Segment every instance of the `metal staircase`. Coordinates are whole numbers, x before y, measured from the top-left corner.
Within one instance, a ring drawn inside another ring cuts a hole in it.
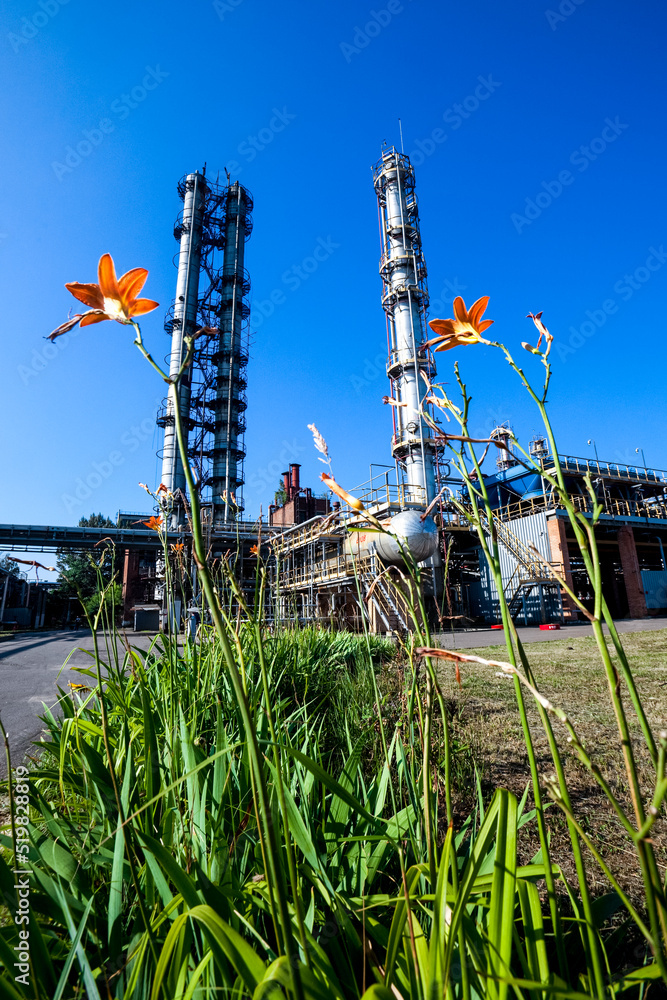
[[[386,576],[381,575],[384,567],[374,558],[368,561],[364,560],[365,565],[361,568],[361,573],[369,615],[372,606],[388,632],[405,633],[410,630],[411,618],[407,601],[400,589],[389,581]]]
[[[491,524],[483,508],[478,508],[482,526],[486,533],[513,556],[517,564],[512,575],[505,585],[504,592],[510,616],[513,621],[524,606],[524,599],[535,587],[546,586],[561,589],[550,563],[535,548],[530,548],[518,538],[508,525],[493,513]],[[472,518],[472,508],[466,504],[466,512]]]

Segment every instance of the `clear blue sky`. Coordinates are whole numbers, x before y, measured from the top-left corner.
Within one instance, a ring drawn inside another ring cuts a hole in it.
[[[384,140],[398,143],[398,117],[402,117],[406,153],[413,150],[433,315],[451,316],[451,298],[460,289],[467,302],[488,293],[496,336],[519,348],[534,333],[525,313],[540,310],[557,340],[551,407],[562,452],[585,456],[592,437],[602,458],[632,462],[640,446],[650,466],[667,468],[664,426],[666,229],[665,220],[665,6],[658,0],[563,0],[559,2],[476,0],[326,0],[237,0],[96,4],[82,0],[8,0],[2,20],[2,215],[0,221],[3,365],[1,386],[2,479],[0,522],[68,524],[84,513],[147,509],[139,480],[157,486],[155,410],[163,389],[132,345],[128,330],[113,322],[88,327],[58,351],[43,340],[74,304],[63,282],[95,280],[97,258],[109,250],[121,271],[140,265],[151,270],[145,292],[162,306],[143,321],[144,338],[159,357],[170,349],[161,325],[175,287],[173,221],[180,208],[177,179],[206,163],[213,174],[231,162],[255,198],[255,226],[246,257],[253,283],[253,349],[249,367],[246,502],[249,515],[270,503],[280,470],[291,460],[301,462],[304,483],[315,487],[320,469],[306,424],[315,422],[329,442],[337,478],[350,488],[367,477],[369,462],[389,462],[390,414],[382,404],[385,326],[379,298],[377,209],[370,171]],[[440,379],[452,381],[452,360],[457,356],[474,397],[474,427],[483,432],[506,418],[525,441],[539,428],[537,418],[499,357],[485,347],[439,354]],[[284,276],[311,254],[320,239],[329,245],[331,254],[299,287]],[[66,500],[97,468],[100,483],[78,507]],[[275,288],[287,298],[267,319],[260,312]],[[66,150],[89,141],[77,164]]]

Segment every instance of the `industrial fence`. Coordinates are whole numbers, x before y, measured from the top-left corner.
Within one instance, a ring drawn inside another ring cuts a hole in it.
[[[632,517],[647,518],[667,521],[667,503],[656,500],[627,500],[619,498],[601,497],[598,502],[603,514],[619,517]],[[547,493],[542,496],[519,500],[510,504],[502,505],[494,510],[495,516],[502,521],[507,521],[525,517],[545,510],[564,509],[563,504],[553,495]],[[590,497],[579,494],[570,494],[569,498],[575,511],[592,515],[594,511],[593,503]]]

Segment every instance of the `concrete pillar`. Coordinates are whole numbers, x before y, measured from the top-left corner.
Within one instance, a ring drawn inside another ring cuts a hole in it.
[[[630,617],[635,618],[648,617],[648,614],[632,526],[623,524],[618,530],[617,537],[618,541],[620,558],[627,595]]]
[[[566,523],[564,519],[556,517],[548,520],[547,525],[551,556],[551,561],[555,566],[556,571],[567,583],[570,588],[574,590],[572,578],[569,555],[568,542],[566,532]],[[575,620],[578,616],[576,606],[568,594],[561,588],[563,615],[566,620]]]

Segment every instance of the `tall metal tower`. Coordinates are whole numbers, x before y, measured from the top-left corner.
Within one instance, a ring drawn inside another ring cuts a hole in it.
[[[170,375],[178,373],[187,349],[185,338],[205,326],[214,331],[197,339],[194,361],[180,383],[179,409],[188,435],[188,455],[197,476],[200,495],[213,525],[235,521],[244,509],[242,497],[246,398],[245,370],[248,360],[249,276],[244,266],[245,243],[252,230],[252,196],[238,181],[222,186],[205,177],[205,171],[186,175],[177,186],[184,204],[173,231],[178,242],[176,298],[165,319],[165,331],[171,336]],[[156,420],[164,430],[161,482],[172,492],[185,491],[185,478],[177,446],[172,402],[167,401]],[[183,517],[182,509],[175,517]]]
[[[380,273],[382,280],[382,303],[387,317],[389,354],[387,372],[392,384],[392,395],[398,405],[393,407],[394,427],[392,454],[404,472],[406,484],[413,488],[413,499],[428,505],[436,496],[436,452],[430,429],[420,415],[420,406],[426,393],[426,384],[419,374],[422,370],[431,380],[435,375],[435,365],[431,354],[419,350],[426,341],[426,309],[428,305],[427,271],[421,244],[414,171],[408,156],[391,147],[384,150],[373,172],[375,190],[378,198],[381,241]]]

